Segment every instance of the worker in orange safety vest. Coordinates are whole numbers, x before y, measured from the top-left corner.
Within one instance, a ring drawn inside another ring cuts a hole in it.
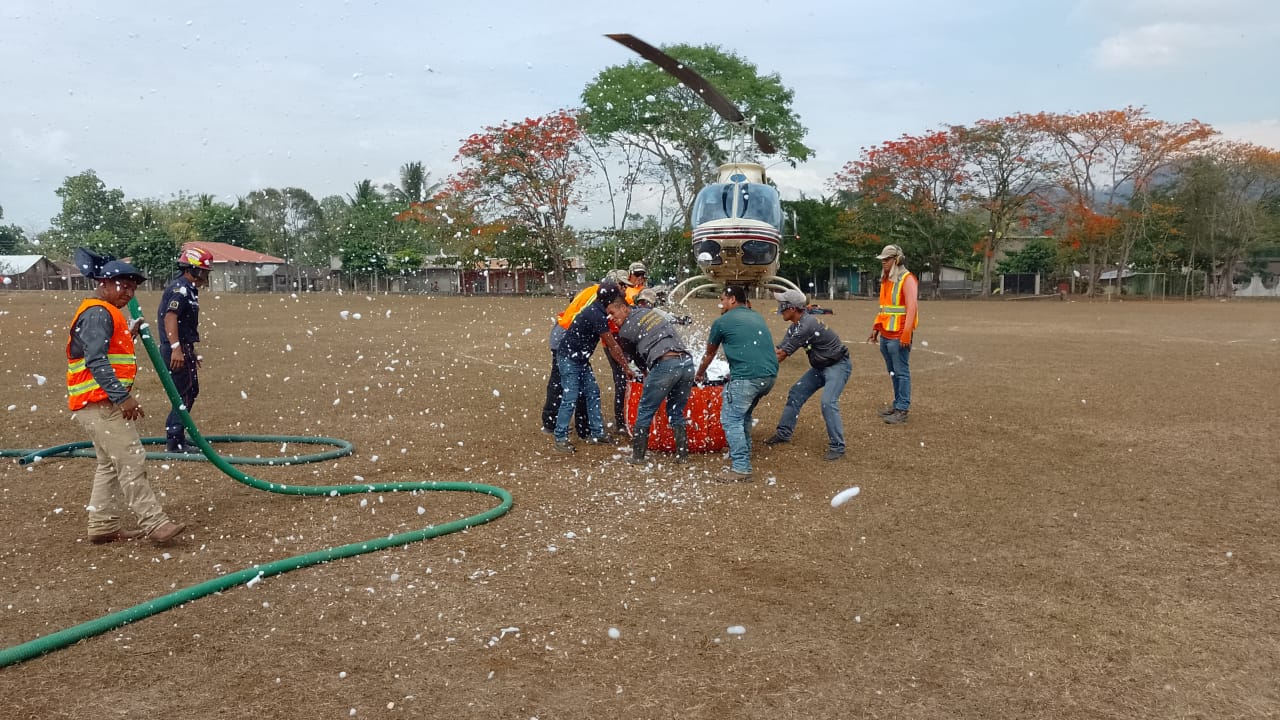
[[[132,390],[137,371],[133,337],[142,321],[127,322],[121,310],[133,297],[137,285],[146,278],[129,263],[77,251],[77,262],[85,274],[99,282],[95,295],[81,303],[72,322],[66,347],[68,407],[91,436],[98,461],[88,505],[89,540],[96,545],[145,537],[162,544],[176,538],[186,527],[169,519],[148,482],[145,469],[145,454],[138,432],[131,422],[143,418],[144,412]],[[125,529],[122,519],[125,505],[134,513],[140,529]]]
[[[868,342],[874,343],[879,339],[879,346],[892,382],[894,396],[893,405],[878,412],[881,419],[887,424],[901,424],[907,421],[911,400],[911,388],[909,359],[914,332],[918,324],[918,283],[916,277],[905,267],[905,255],[899,246],[891,244],[884,247],[877,258],[883,263],[879,299],[879,309]]]

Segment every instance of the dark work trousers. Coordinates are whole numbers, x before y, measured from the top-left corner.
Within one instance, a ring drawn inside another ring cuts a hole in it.
[[[616,362],[611,354],[606,351],[605,356],[609,363],[612,373],[614,388],[614,432],[624,432],[626,427],[625,414],[626,395],[628,384],[624,367]]]
[[[170,371],[180,398],[189,414],[199,393],[198,371],[196,367],[196,353],[193,344],[182,347],[187,361],[182,369]],[[183,423],[178,410],[172,409],[166,419],[166,438],[169,444],[186,444]],[[170,348],[162,345],[160,353],[167,367],[172,353]]]
[[[555,353],[552,353],[552,369],[547,383],[546,396],[542,413],[542,426],[545,431],[550,432],[554,430],[558,413],[560,408],[563,389]],[[579,438],[586,439],[591,436],[588,426],[585,397],[580,393],[575,409],[574,420],[574,426]]]

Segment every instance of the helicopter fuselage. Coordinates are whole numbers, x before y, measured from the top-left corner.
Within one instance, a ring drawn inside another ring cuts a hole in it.
[[[693,254],[702,273],[717,283],[741,285],[763,285],[775,276],[777,272],[782,234],[782,214],[780,196],[773,187],[763,183],[763,168],[750,162],[722,166],[720,182],[706,186],[697,195],[691,212]]]

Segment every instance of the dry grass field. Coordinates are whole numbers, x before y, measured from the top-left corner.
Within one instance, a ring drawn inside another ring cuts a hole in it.
[[[502,486],[516,498],[510,514],[465,532],[279,575],[199,600],[0,671],[0,705],[6,718],[819,718],[1264,718],[1280,716],[1280,304],[1241,302],[925,302],[913,358],[914,401],[909,424],[891,428],[874,416],[892,394],[882,361],[865,339],[874,313],[868,302],[834,302],[826,321],[850,343],[855,371],[842,400],[849,452],[841,462],[822,462],[825,438],[816,398],[805,407],[792,444],[763,447],[804,359],[784,362],[778,384],[756,413],[756,482],[735,487],[709,481],[724,465],[719,455],[699,455],[682,467],[661,453],[646,470],[626,464],[622,447],[582,446],[573,458],[554,453],[538,421],[549,363],[545,328],[564,300],[377,296],[250,296],[204,293],[203,392],[193,414],[205,434],[327,435],[353,441],[355,455],[315,465],[249,468],[256,477],[290,484],[462,480]],[[184,541],[163,549],[142,541],[94,547],[84,537],[92,459],[51,459],[30,467],[0,462],[0,648],[15,645],[254,564],[473,515],[497,502],[488,496],[447,492],[303,498],[254,491],[203,463],[150,461],[150,477],[170,514],[191,526]],[[83,438],[65,408],[62,351],[77,295],[0,292],[0,448],[44,447]],[[140,381],[145,436],[163,435],[164,395],[149,366]],[[863,492],[837,509],[829,499],[854,484]],[[274,455],[281,448],[257,445],[226,450]],[[149,314],[159,299],[153,292],[139,298]]]

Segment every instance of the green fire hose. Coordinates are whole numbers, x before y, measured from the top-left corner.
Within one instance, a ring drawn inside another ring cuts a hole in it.
[[[300,568],[441,536],[486,523],[507,513],[513,505],[512,495],[503,488],[478,483],[438,481],[373,483],[326,486],[302,486],[268,482],[250,476],[236,469],[233,464],[290,464],[317,461],[350,454],[351,444],[337,439],[276,436],[219,436],[207,438],[200,434],[186,409],[148,328],[144,323],[141,333],[143,344],[172,404],[179,412],[191,438],[209,461],[230,477],[253,488],[274,493],[311,496],[336,496],[361,493],[429,491],[452,491],[475,492],[500,498],[500,504],[482,513],[422,529],[326,549],[250,567],[209,580],[145,602],[0,651],[0,668],[19,663],[214,593]],[[271,458],[222,458],[213,449],[210,442],[270,442],[337,445],[336,450],[311,456],[294,456]],[[19,462],[34,462],[56,454],[93,455],[84,449],[91,443],[72,443],[47,450],[0,451],[0,456],[19,456]],[[133,318],[143,317],[135,298],[128,305]],[[176,454],[158,453],[159,457],[180,458]],[[146,440],[160,442],[161,437]]]

